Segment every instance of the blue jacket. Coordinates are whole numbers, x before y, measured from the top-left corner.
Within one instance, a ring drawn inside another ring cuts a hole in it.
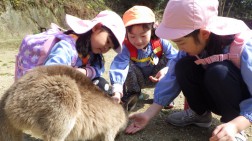
[[[73,66],[72,59],[73,57],[78,56],[77,50],[72,48],[71,44],[63,40],[61,40],[53,46],[49,54],[48,55],[47,59],[45,63],[45,65],[49,65],[58,64],[67,65],[75,67],[79,67],[82,66],[82,62],[81,58],[78,57],[76,62],[75,62]],[[101,69],[100,66],[98,62],[95,62],[93,66],[91,66],[96,72],[95,76],[90,77],[92,78],[99,77],[104,73],[105,70],[104,65],[103,63]],[[90,53],[90,57],[91,56],[94,54]],[[90,63],[86,65],[90,65]]]
[[[170,63],[168,72],[164,78],[160,80],[160,81],[156,86],[155,90],[154,91],[154,103],[164,106],[171,102],[178,96],[181,91],[181,90],[176,80],[175,71],[175,65],[178,60],[187,55],[185,52],[181,51],[180,50],[177,56],[174,60],[170,61],[172,63]],[[243,101],[240,104],[241,115],[245,117],[252,122],[252,39],[250,39],[245,45],[243,51],[241,55],[241,68],[240,68],[242,76],[247,86],[250,93],[250,98]]]
[[[127,47],[123,43],[123,48],[121,53],[116,56],[111,64],[109,73],[110,77],[110,80],[112,85],[121,88],[114,88],[122,92],[122,86],[126,79],[128,73],[129,67],[130,57],[130,53]],[[165,54],[166,58],[170,60],[173,59],[176,57],[177,53],[177,51],[168,40],[161,39],[161,43],[163,48],[163,53]],[[149,61],[147,62],[135,62],[135,64],[139,67],[146,76],[153,70],[154,66]],[[151,44],[150,42],[147,46],[146,51],[141,50],[138,50],[138,60],[149,57],[152,53],[152,49]],[[159,57],[155,56],[153,56],[157,58]],[[167,63],[169,64],[170,61]]]

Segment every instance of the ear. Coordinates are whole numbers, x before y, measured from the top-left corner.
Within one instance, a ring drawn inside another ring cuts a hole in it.
[[[101,29],[102,25],[103,24],[99,23],[95,25],[92,29],[93,32],[95,32]]]
[[[200,29],[200,35],[202,39],[207,40],[209,37],[211,33],[209,30],[204,29]]]

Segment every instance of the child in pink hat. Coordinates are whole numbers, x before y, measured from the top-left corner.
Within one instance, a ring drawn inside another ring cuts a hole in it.
[[[118,54],[114,59],[111,65],[109,73],[112,86],[112,93],[114,93],[113,99],[114,98],[118,100],[119,103],[121,99],[125,106],[129,110],[133,110],[141,93],[141,89],[146,88],[151,88],[155,87],[156,83],[167,73],[169,61],[170,60],[176,57],[177,51],[171,44],[168,40],[162,39],[155,36],[154,31],[155,15],[151,9],[145,6],[134,6],[129,9],[123,14],[123,21],[126,28],[126,39],[124,40],[122,53]]]
[[[52,48],[44,65],[53,65],[55,64],[70,65],[74,67],[82,72],[88,77],[98,86],[103,90],[107,92],[109,88],[109,83],[105,79],[101,77],[104,72],[104,59],[102,54],[107,53],[110,49],[114,49],[118,53],[120,53],[122,49],[122,43],[124,39],[126,31],[122,20],[119,15],[112,11],[105,10],[100,12],[94,19],[90,20],[83,20],[76,17],[70,15],[66,15],[66,21],[71,29],[63,33],[71,36],[71,41],[67,42],[62,40],[55,44]],[[74,57],[77,57],[76,61],[72,62]]]
[[[176,126],[185,126],[193,124],[202,127],[210,127],[212,119],[211,112],[221,116],[221,122],[224,123],[215,128],[209,140],[214,141],[238,140],[243,141],[247,140],[243,131],[251,125],[252,121],[252,32],[243,21],[231,18],[223,17],[218,16],[218,0],[170,0],[168,3],[164,12],[163,19],[156,31],[157,36],[162,38],[169,39],[176,43],[180,51],[175,59],[171,63],[169,70],[165,77],[156,85],[154,98],[154,102],[145,112],[136,114],[129,117],[134,121],[126,130],[127,133],[132,134],[144,128],[155,115],[157,115],[164,105],[174,100],[182,90],[191,108],[178,112],[172,113],[167,117],[166,122]]]

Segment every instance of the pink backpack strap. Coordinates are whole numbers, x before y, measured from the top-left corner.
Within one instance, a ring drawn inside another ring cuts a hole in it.
[[[41,50],[40,57],[38,61],[37,65],[41,65],[44,64],[45,60],[50,52],[51,48],[60,40],[54,36],[53,36],[51,37],[44,43],[42,49],[44,50]]]
[[[200,65],[200,64],[204,65],[211,64],[212,63],[221,61],[226,60],[229,58],[228,54],[219,54],[217,55],[213,55],[202,59],[198,59],[194,62],[198,65]],[[199,58],[198,56],[197,58]]]
[[[245,39],[241,38],[243,37],[238,36],[237,37],[232,44],[231,44],[229,53],[228,53],[230,57],[229,60],[231,60],[234,64],[236,66],[239,68],[240,68],[240,57],[243,50],[244,42]]]
[[[245,41],[246,40],[252,37],[252,32],[251,30],[237,35],[236,34],[235,40],[233,42],[230,46],[229,53],[225,54],[220,54],[214,55],[204,58],[201,59],[197,56],[195,57],[199,58],[195,61],[194,62],[198,65],[202,64],[203,65],[212,64],[210,63],[218,62],[226,60],[231,60],[236,67],[240,68],[240,57],[243,50],[244,45]]]

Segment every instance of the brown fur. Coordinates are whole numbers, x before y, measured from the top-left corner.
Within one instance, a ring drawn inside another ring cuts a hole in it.
[[[35,137],[48,141],[81,140],[113,141],[117,133],[125,129],[128,120],[125,112],[122,106],[114,102],[100,90],[86,77],[81,73],[73,68],[61,65],[55,66],[44,66],[34,69],[25,75],[12,85],[5,93],[1,99],[0,104],[0,141],[22,141],[23,132],[30,134]]]

